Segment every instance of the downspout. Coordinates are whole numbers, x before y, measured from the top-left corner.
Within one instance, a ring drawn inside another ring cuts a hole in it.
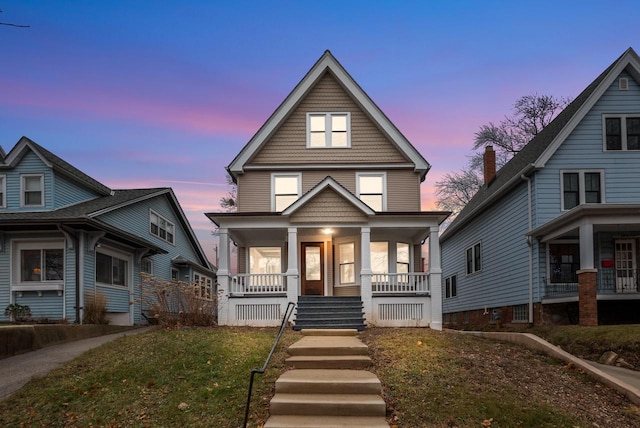
[[[533,299],[533,241],[531,236],[527,234],[527,244],[529,248],[529,308],[529,323],[533,324],[534,320]],[[527,182],[528,198],[528,232],[532,231],[532,202],[531,179],[523,174],[522,173],[521,178]]]
[[[59,223],[57,227],[65,236],[66,240],[71,243],[71,245],[67,244],[67,248],[72,247],[75,253],[75,323],[81,323],[80,312],[80,285],[79,272],[80,240],[76,232],[72,229]],[[66,286],[63,292],[63,318],[66,318]]]

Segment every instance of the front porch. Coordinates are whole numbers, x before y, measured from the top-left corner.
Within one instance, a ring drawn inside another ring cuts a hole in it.
[[[543,274],[541,288],[542,304],[557,304],[578,302],[579,324],[585,326],[597,325],[603,321],[598,312],[602,302],[627,302],[640,301],[640,290],[638,260],[640,248],[640,206],[635,204],[587,204],[578,206],[530,233],[539,240],[543,263],[540,270]],[[629,319],[625,314],[620,314],[620,320]]]
[[[369,225],[324,225],[316,224],[290,225],[285,217],[275,216],[251,218],[263,227],[247,222],[250,215],[216,215],[220,238],[218,276],[219,325],[275,326],[279,324],[288,302],[298,302],[301,296],[352,296],[360,298],[366,324],[380,326],[423,326],[441,330],[441,276],[438,226],[442,216],[422,213],[388,216],[379,215],[378,221],[371,221]],[[428,271],[425,271],[422,245],[428,245]],[[231,267],[231,249],[237,252],[237,266]]]

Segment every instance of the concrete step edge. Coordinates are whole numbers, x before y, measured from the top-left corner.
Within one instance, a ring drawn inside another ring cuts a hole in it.
[[[292,415],[272,415],[267,421],[263,428],[344,428],[348,427],[353,428],[390,428],[384,417],[358,416],[326,416],[319,418],[316,416]]]

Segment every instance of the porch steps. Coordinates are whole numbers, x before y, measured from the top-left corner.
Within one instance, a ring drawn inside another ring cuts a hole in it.
[[[368,353],[368,348],[357,338],[355,329],[347,330],[329,329],[331,330],[303,330],[304,337],[289,347],[288,351],[291,356],[286,363],[298,367],[295,362],[305,358],[316,362],[317,368],[307,369],[295,369],[285,372],[276,382],[275,394],[270,403],[270,416],[263,428],[325,428],[332,427],[389,428],[386,418],[386,405],[382,397],[381,383],[375,374],[362,370],[351,369],[350,358],[371,363]]]
[[[297,305],[294,330],[313,329],[354,329],[360,331],[365,329],[363,306],[361,299],[357,296],[346,296],[342,297],[332,296],[300,296]]]

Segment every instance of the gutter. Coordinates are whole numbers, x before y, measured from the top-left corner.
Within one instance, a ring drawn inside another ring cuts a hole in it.
[[[532,238],[529,234],[532,229],[532,203],[531,178],[523,174],[519,177],[527,182],[528,200],[528,231],[526,236],[527,244],[529,248],[529,318],[529,323],[532,324],[534,323],[533,299],[533,242]]]
[[[502,194],[513,187],[520,182],[521,176],[526,175],[537,169],[534,164],[530,163],[517,174],[507,181],[499,190],[495,192],[473,209],[473,211],[457,224],[454,224],[448,227],[443,233],[440,238],[441,243],[445,241],[457,230],[473,219],[473,214],[479,210],[491,204],[493,201],[502,196]]]

